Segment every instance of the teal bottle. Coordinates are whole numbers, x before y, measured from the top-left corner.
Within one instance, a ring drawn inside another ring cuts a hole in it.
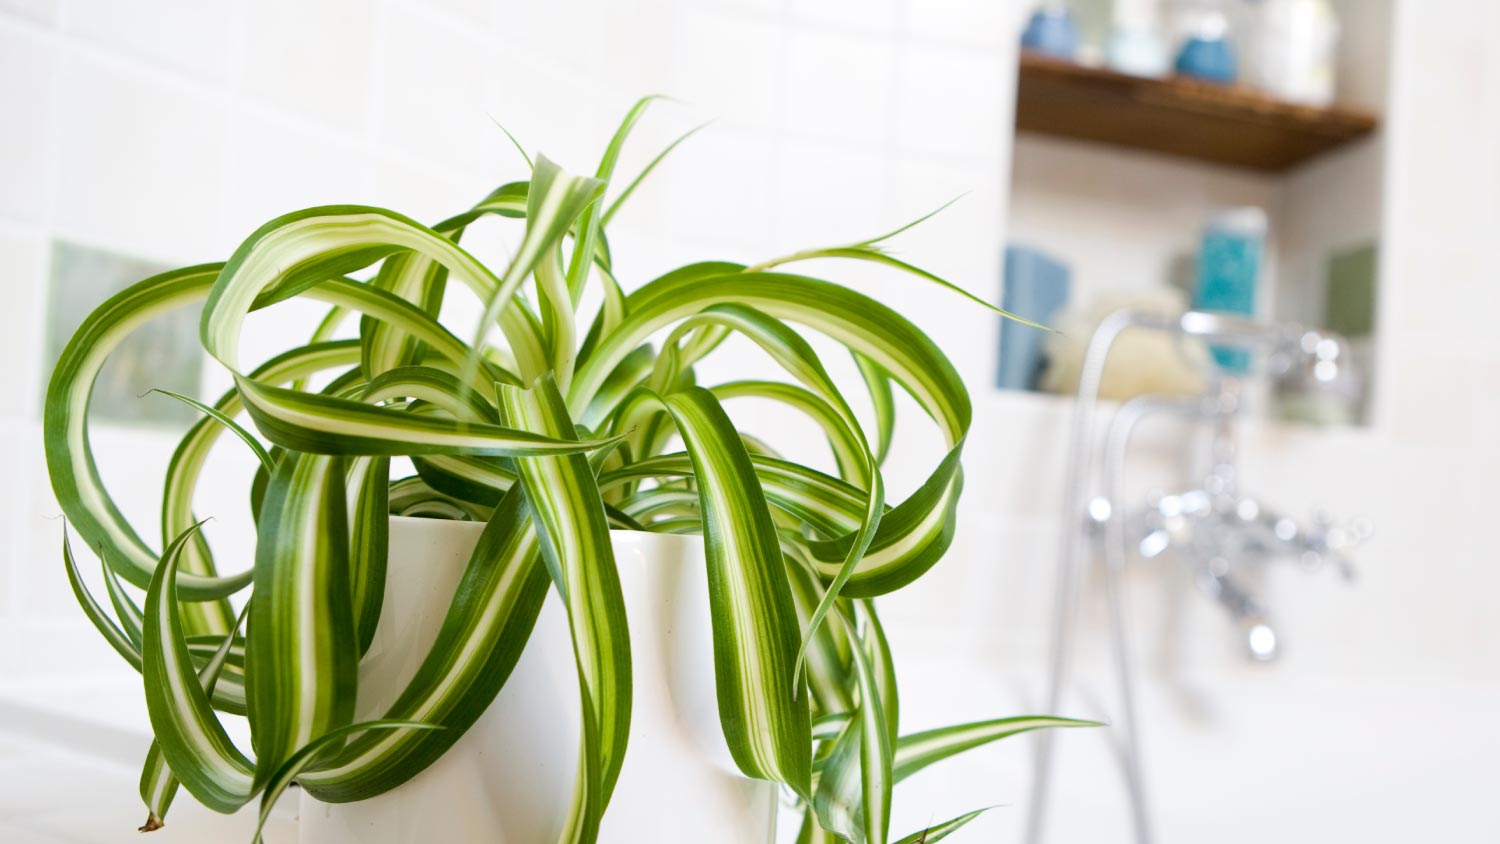
[[[1256,310],[1257,289],[1260,277],[1267,230],[1265,210],[1255,207],[1246,207],[1219,212],[1212,217],[1203,235],[1198,262],[1197,282],[1192,304],[1196,309],[1253,317]],[[1241,347],[1212,346],[1211,351],[1215,362],[1226,371],[1241,375],[1250,369],[1250,353]]]

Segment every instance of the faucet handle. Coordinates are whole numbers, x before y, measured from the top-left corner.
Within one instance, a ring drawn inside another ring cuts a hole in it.
[[[1366,517],[1356,517],[1343,523],[1336,522],[1326,511],[1318,510],[1313,513],[1312,527],[1303,538],[1304,550],[1301,556],[1302,565],[1310,570],[1318,568],[1331,557],[1342,576],[1347,582],[1355,579],[1356,571],[1350,559],[1351,552],[1373,535],[1373,523]]]

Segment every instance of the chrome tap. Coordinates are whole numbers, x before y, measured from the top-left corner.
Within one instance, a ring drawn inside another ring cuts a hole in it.
[[[1317,511],[1305,525],[1240,492],[1237,465],[1238,448],[1232,421],[1239,408],[1241,385],[1237,378],[1220,377],[1216,384],[1216,395],[1204,405],[1212,417],[1211,468],[1198,488],[1170,494],[1153,493],[1139,519],[1137,551],[1145,559],[1156,558],[1171,548],[1180,551],[1192,569],[1193,579],[1201,591],[1224,606],[1242,635],[1246,653],[1251,659],[1264,662],[1273,659],[1279,651],[1279,639],[1269,622],[1265,608],[1242,583],[1239,573],[1278,560],[1290,560],[1309,572],[1331,562],[1348,581],[1354,577],[1349,552],[1372,533],[1370,523],[1364,518],[1337,525],[1325,512]],[[1317,332],[1306,332],[1297,346],[1321,362],[1336,360],[1338,344]]]
[[[1212,388],[1207,395],[1188,400],[1146,396],[1127,402],[1112,419],[1101,458],[1094,447],[1093,425],[1104,368],[1116,339],[1126,330],[1151,330],[1262,351],[1259,372],[1305,393],[1320,394],[1349,407],[1359,385],[1346,342],[1334,335],[1289,324],[1262,323],[1238,317],[1194,311],[1175,317],[1121,310],[1104,318],[1090,339],[1080,377],[1071,423],[1067,481],[1065,487],[1047,700],[1048,711],[1059,712],[1072,664],[1073,630],[1082,572],[1089,559],[1088,535],[1102,534],[1103,577],[1120,706],[1117,731],[1136,842],[1147,844],[1154,838],[1142,768],[1134,679],[1119,581],[1131,546],[1148,559],[1172,549],[1182,551],[1197,586],[1226,609],[1241,631],[1249,656],[1262,661],[1275,657],[1281,644],[1262,604],[1246,586],[1245,570],[1276,559],[1291,559],[1310,569],[1331,562],[1348,577],[1352,571],[1347,552],[1371,532],[1363,519],[1341,526],[1320,515],[1303,525],[1240,493],[1233,423],[1241,405],[1240,380],[1215,369],[1209,372]],[[1139,516],[1127,517],[1121,505],[1125,451],[1136,422],[1149,413],[1168,412],[1213,425],[1208,467],[1197,488],[1153,496]],[[1042,842],[1054,737],[1043,733],[1038,739],[1026,842]],[[1096,498],[1088,494],[1098,467],[1104,493]],[[1077,528],[1080,513],[1087,529]]]
[[[1216,600],[1228,613],[1242,637],[1246,655],[1259,662],[1275,659],[1281,645],[1263,602],[1254,596],[1242,574],[1271,562],[1288,560],[1306,571],[1316,571],[1330,564],[1348,581],[1355,576],[1349,552],[1372,534],[1369,520],[1361,518],[1337,525],[1321,510],[1305,524],[1267,508],[1254,498],[1238,495],[1214,495],[1205,488],[1176,493],[1151,495],[1137,519],[1137,551],[1143,559],[1157,558],[1171,550],[1178,551],[1189,565],[1194,583],[1205,595]]]

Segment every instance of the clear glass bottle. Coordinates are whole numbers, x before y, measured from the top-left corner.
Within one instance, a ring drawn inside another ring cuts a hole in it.
[[[1106,52],[1106,59],[1111,68],[1122,73],[1140,76],[1158,77],[1166,74],[1171,65],[1166,41],[1162,31],[1159,0],[1115,0],[1110,36]]]
[[[1336,93],[1337,55],[1340,27],[1338,16],[1329,0],[1258,0],[1250,79],[1255,86],[1280,99],[1312,106],[1325,107],[1333,103]]]

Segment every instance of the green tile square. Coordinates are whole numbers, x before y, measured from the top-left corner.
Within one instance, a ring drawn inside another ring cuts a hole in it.
[[[1369,336],[1374,330],[1376,302],[1377,246],[1372,243],[1333,255],[1329,258],[1325,296],[1325,327],[1350,338]]]

